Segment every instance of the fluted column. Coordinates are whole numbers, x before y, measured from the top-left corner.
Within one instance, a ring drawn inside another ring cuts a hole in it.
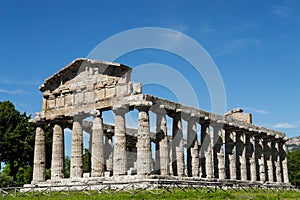
[[[138,118],[138,129],[137,150],[137,174],[140,175],[150,175],[151,173],[151,146],[150,135],[149,118],[149,113],[148,115],[149,109],[150,108],[141,106],[137,107],[139,111]]]
[[[226,130],[225,139],[225,154],[226,152],[225,159],[225,164],[227,171],[226,175],[227,179],[236,180],[236,166],[235,149],[235,145],[236,135],[235,131],[228,129]]]
[[[283,178],[283,182],[287,184],[289,183],[288,171],[287,164],[286,150],[286,146],[284,141],[283,140],[282,145],[281,152],[280,152],[282,163]]]
[[[276,159],[274,164],[275,164],[276,181],[277,183],[281,183],[283,182],[282,179],[281,165],[280,152],[279,154],[280,150],[279,141],[276,141],[275,144],[275,149],[274,149],[275,151],[274,156],[275,154],[275,159]]]
[[[168,147],[167,128],[167,122],[165,113],[158,113],[157,116],[157,133],[159,136],[160,141],[159,144],[159,157],[160,171],[160,175],[168,175],[170,174],[169,167],[169,152]]]
[[[126,136],[125,117],[125,113],[128,112],[128,108],[126,106],[122,107],[114,108],[115,118],[115,128],[113,156],[113,175],[116,176],[121,175],[125,175],[127,172],[127,167],[126,146]]]
[[[181,115],[178,113],[177,112],[173,118],[173,127],[172,132],[173,130],[172,137],[172,164],[173,174],[176,176],[184,176],[184,154],[183,149],[184,151],[183,142],[182,126]]]
[[[82,123],[82,119],[74,119],[72,130],[72,144],[71,151],[70,170],[70,178],[81,178],[83,174],[83,134]]]
[[[100,177],[104,176],[104,149],[103,136],[104,138],[103,129],[103,121],[101,115],[102,114],[101,111],[98,111],[97,115],[94,119],[93,124],[92,134],[91,141],[92,141],[91,148],[91,177]]]
[[[33,178],[32,183],[36,183],[38,182],[45,181],[45,164],[46,160],[45,147],[45,135],[44,131],[41,127],[37,127],[36,129],[35,142],[34,153]]]
[[[257,180],[264,182],[265,182],[265,175],[264,162],[264,158],[262,142],[262,138],[259,137],[261,136],[256,136],[255,139],[255,154],[256,160],[255,158],[256,164],[256,172]]]
[[[224,151],[223,146],[225,135],[225,131],[222,124],[218,124],[213,126],[214,130],[214,145],[213,149],[214,165],[214,177],[220,179],[218,180],[223,180],[226,178],[225,173],[225,168]]]
[[[254,137],[250,135],[249,142],[250,148],[249,146],[250,160],[250,172],[251,176],[250,180],[253,182],[257,180],[256,168],[255,155],[255,150],[254,146],[255,144]]]
[[[198,149],[197,130],[197,126],[196,121],[198,120],[194,117],[189,117],[187,123],[187,172],[189,177],[198,177],[199,175],[199,156]]]
[[[200,155],[201,167],[202,177],[207,179],[211,179],[213,175],[213,167],[212,162],[213,164],[212,157],[212,152],[211,135],[209,125],[209,124],[204,122],[202,123],[201,124],[201,144]]]
[[[236,161],[237,173],[237,179],[244,181],[247,181],[247,176],[246,159],[246,136],[244,133],[244,131],[237,131],[236,140],[236,155],[237,163]]]
[[[64,178],[64,134],[63,129],[60,124],[55,124],[53,128],[53,134],[52,149],[52,153],[51,172],[51,179],[60,179]]]
[[[112,136],[110,135],[108,135],[104,138],[106,138],[105,153],[106,161],[106,170],[112,172],[113,170],[113,151]]]
[[[272,154],[272,150],[271,143],[270,141],[266,141],[265,143],[264,141],[264,148],[266,164],[265,171],[267,177],[267,181],[270,183],[272,183],[274,181],[273,172],[273,167]]]

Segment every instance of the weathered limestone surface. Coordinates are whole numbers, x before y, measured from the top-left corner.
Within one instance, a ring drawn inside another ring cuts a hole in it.
[[[173,118],[173,124],[172,143],[172,163],[173,175],[178,176],[184,176],[185,172],[184,171],[184,165],[183,142],[182,123],[180,114],[177,113]]]
[[[112,178],[116,180],[138,177],[149,178],[152,174],[156,177],[167,177],[191,180],[223,181],[238,182],[250,181],[256,184],[289,184],[287,167],[286,148],[286,138],[284,133],[272,130],[252,124],[252,114],[244,113],[242,109],[234,109],[223,116],[150,95],[142,94],[142,85],[131,81],[131,68],[121,64],[87,59],[77,59],[47,79],[40,89],[43,93],[42,110],[31,121],[37,128],[34,154],[33,183],[45,181],[45,133],[40,127],[50,124],[54,125],[51,164],[51,178],[56,182],[62,181],[64,176],[64,143],[63,128],[72,128],[71,164],[70,175],[73,182],[84,180],[89,177],[96,182]],[[90,135],[91,173],[83,173],[83,130]],[[135,109],[139,110],[137,127],[126,128],[125,114]],[[103,124],[102,112],[113,110],[115,117],[115,125]],[[149,122],[151,121],[149,111],[156,113],[156,129],[155,133],[150,132]],[[186,121],[188,130],[183,130],[182,120]],[[168,136],[167,131],[168,125],[173,127]],[[90,119],[94,117],[93,121],[83,121],[83,119]],[[167,125],[171,117],[172,124]],[[201,131],[197,130],[197,126],[201,126]],[[155,143],[155,149],[150,145]],[[200,135],[200,141],[196,138]],[[186,137],[183,133],[187,133]]]
[[[83,138],[82,121],[79,119],[78,119],[73,122],[72,135],[72,144],[71,151],[70,170],[70,177],[73,178],[81,178],[83,174]]]
[[[138,123],[138,127],[137,156],[137,174],[140,175],[150,175],[151,173],[151,156],[150,137],[150,133],[149,120],[148,109],[150,108],[144,107],[139,107]]]
[[[51,179],[60,179],[64,178],[64,134],[61,125],[57,124],[55,124],[53,128],[53,142],[52,153],[51,172]]]
[[[125,129],[126,131],[125,122],[125,114],[128,110],[127,111],[127,107],[120,107],[114,109],[115,117],[115,131],[114,142],[113,163],[113,172],[114,176],[123,175],[127,174],[127,165],[126,146],[126,134]]]
[[[33,177],[32,183],[40,182],[41,181],[45,181],[45,164],[46,160],[45,149],[45,135],[44,131],[41,127],[37,127],[36,130],[35,140],[34,155]]]
[[[92,137],[91,142],[92,140],[91,155],[91,176],[94,177],[100,177],[104,176],[104,167],[105,163],[104,158],[104,146],[103,139],[104,135],[103,130],[103,121],[101,117],[101,115],[99,112],[98,116],[96,116],[93,122],[93,130]]]

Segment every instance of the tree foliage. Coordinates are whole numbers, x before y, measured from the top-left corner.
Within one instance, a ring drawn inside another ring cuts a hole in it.
[[[18,185],[22,185],[26,183],[29,183],[32,177],[33,156],[34,146],[34,142],[35,128],[29,121],[30,117],[25,113],[20,113],[10,101],[4,101],[0,103],[0,161],[6,164],[5,170],[7,175],[12,176],[14,181],[16,181]],[[52,141],[51,130],[44,126],[46,135],[46,153],[47,157],[51,156],[51,145]],[[46,163],[46,167],[50,169],[50,164],[49,159]]]
[[[300,186],[300,150],[296,150],[298,151],[291,152],[287,154],[288,163],[289,179],[291,184],[298,186]]]

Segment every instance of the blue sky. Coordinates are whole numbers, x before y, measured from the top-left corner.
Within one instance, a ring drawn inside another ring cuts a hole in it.
[[[254,123],[281,131],[286,132],[288,137],[300,135],[300,23],[300,1],[295,0],[281,1],[239,1],[235,0],[225,1],[84,1],[12,1],[0,1],[0,101],[9,100],[13,102],[19,110],[32,114],[41,110],[41,93],[38,89],[45,79],[77,57],[86,57],[100,42],[120,32],[139,27],[160,27],[173,29],[182,32],[195,40],[204,47],[216,64],[222,76],[227,96],[227,110],[237,107],[243,107],[245,111],[253,113]],[[187,62],[175,55],[165,52],[154,50],[144,50],[130,53],[121,57],[117,61],[133,67],[147,63],[161,63],[172,67],[184,75],[191,83],[197,92],[200,108],[210,110],[210,101],[209,94],[203,80],[194,77],[194,73]],[[149,85],[144,88],[144,92],[175,100],[171,92],[156,85]]]

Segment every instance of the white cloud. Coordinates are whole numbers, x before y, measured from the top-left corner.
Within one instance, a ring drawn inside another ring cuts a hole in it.
[[[290,9],[288,6],[284,5],[275,5],[274,7],[273,5],[272,12],[272,13],[280,17],[289,17]]]
[[[289,129],[298,128],[298,125],[289,123],[287,122],[281,122],[283,123],[278,123],[273,126],[275,128],[285,129]]]
[[[23,94],[26,92],[19,90],[12,90],[0,89],[0,93],[13,94],[11,95],[18,94]]]
[[[245,110],[247,110],[251,112],[255,112],[261,114],[269,114],[269,112],[265,110],[253,108],[245,108]]]
[[[246,48],[250,46],[259,47],[261,42],[257,39],[252,39],[245,38],[241,39],[237,39],[233,40],[228,43],[224,45],[223,49],[217,54],[218,56],[227,54],[234,53],[234,52],[239,51]]]

